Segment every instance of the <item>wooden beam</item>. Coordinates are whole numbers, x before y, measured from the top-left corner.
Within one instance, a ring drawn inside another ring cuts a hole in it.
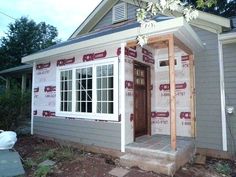
[[[182,50],[187,53],[187,54],[192,55],[192,53],[193,53],[191,49],[187,46],[180,40],[176,37],[174,37],[174,44],[177,46]]]
[[[170,36],[174,36],[172,34],[168,34],[166,35],[160,35],[162,36],[158,35],[155,35],[148,38],[148,44],[147,42],[148,46],[150,44],[161,42],[163,41],[167,41],[172,37]],[[128,41],[126,46],[129,47],[133,47],[138,45],[138,42],[135,38],[135,40]]]
[[[176,150],[176,96],[175,79],[175,60],[174,43],[174,39],[173,34],[171,38],[169,38],[168,48],[169,68],[169,73],[170,91],[170,128],[171,142],[171,146],[172,150]]]
[[[191,135],[192,137],[196,137],[196,120],[195,99],[195,72],[194,57],[193,55],[189,55],[189,63],[190,79],[190,97],[191,113]]]

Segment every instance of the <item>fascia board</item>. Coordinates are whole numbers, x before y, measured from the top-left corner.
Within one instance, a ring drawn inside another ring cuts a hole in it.
[[[125,42],[136,39],[137,35],[149,35],[147,36],[156,35],[162,35],[166,34],[173,33],[183,27],[188,25],[185,21],[183,17],[179,17],[179,18],[172,19],[160,22],[158,22],[156,26],[150,29],[142,30],[141,31],[139,27],[111,34],[84,41],[66,46],[61,47],[46,51],[30,55],[22,58],[22,62],[25,63],[30,62],[36,60],[40,60],[47,57],[59,55],[67,53],[70,53],[77,50],[84,50],[93,48],[97,48],[101,46],[112,44]]]
[[[89,31],[107,12],[108,11],[109,11],[114,4],[118,2],[118,0],[108,1],[110,0],[103,0],[91,13],[82,23],[73,33],[69,38],[70,39],[74,38],[81,32],[85,30],[85,32]]]
[[[222,41],[223,45],[224,44],[236,43],[236,32],[229,32],[231,33],[220,34],[219,36],[219,40]]]

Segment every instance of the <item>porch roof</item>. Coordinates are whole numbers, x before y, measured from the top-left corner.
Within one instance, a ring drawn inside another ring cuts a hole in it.
[[[36,60],[42,60],[46,59],[51,56],[55,56],[59,55],[64,54],[78,50],[85,50],[89,48],[97,48],[105,45],[118,44],[136,39],[137,35],[160,36],[167,34],[173,34],[194,52],[196,52],[203,49],[203,45],[201,41],[189,24],[185,21],[183,17],[177,17],[179,18],[170,19],[162,21],[159,21],[157,26],[144,30],[140,31],[140,26],[137,22],[125,25],[114,29],[102,31],[102,32],[84,36],[77,39],[67,41],[61,44],[56,45],[49,48],[28,56],[22,58],[22,63],[31,63]]]

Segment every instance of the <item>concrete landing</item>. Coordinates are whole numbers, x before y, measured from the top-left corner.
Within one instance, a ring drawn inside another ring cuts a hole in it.
[[[170,137],[161,135],[156,135],[152,136],[144,136],[137,138],[135,142],[127,145],[126,148],[126,154],[120,157],[120,163],[125,166],[130,166],[128,167],[136,166],[144,170],[151,171],[171,176],[173,176],[176,171],[182,166],[186,163],[191,160],[195,152],[194,141],[190,138],[183,138],[181,137],[177,138],[177,151],[172,151],[170,144]]]

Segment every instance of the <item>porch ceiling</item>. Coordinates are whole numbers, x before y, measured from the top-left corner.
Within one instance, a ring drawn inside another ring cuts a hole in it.
[[[159,37],[168,34],[173,34],[177,38],[184,44],[190,48],[194,53],[199,51],[204,48],[202,42],[194,31],[189,24],[185,21],[183,17],[180,17],[172,19],[158,22],[156,26],[148,29],[141,30],[140,27],[136,27],[129,29],[120,31],[90,39],[74,43],[70,43],[67,45],[62,45],[58,47],[53,48],[53,49],[40,52],[22,58],[22,63],[31,63],[36,60],[41,60],[48,59],[48,57],[64,54],[70,53],[74,51],[82,51],[88,49],[92,49],[114,44],[125,43],[137,43],[136,38],[138,35],[159,36]]]

